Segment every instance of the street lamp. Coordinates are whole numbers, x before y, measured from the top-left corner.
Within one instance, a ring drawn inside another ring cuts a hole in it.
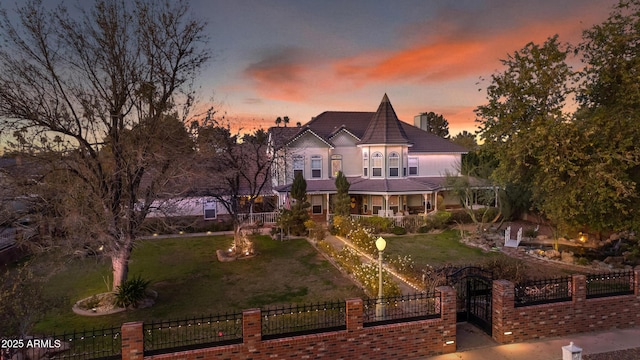
[[[379,256],[378,260],[379,264],[379,283],[378,300],[376,306],[376,316],[378,320],[384,319],[385,313],[385,309],[383,301],[383,287],[382,266],[383,252],[386,246],[386,242],[384,238],[380,237],[375,242],[377,250],[378,248]]]

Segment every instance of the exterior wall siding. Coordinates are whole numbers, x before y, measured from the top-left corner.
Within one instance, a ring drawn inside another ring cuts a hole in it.
[[[447,172],[454,175],[459,175],[459,168],[461,161],[461,155],[457,154],[440,154],[426,155],[422,154],[418,155],[414,155],[410,154],[410,156],[417,156],[419,163],[419,176],[431,176],[435,177],[446,176]]]

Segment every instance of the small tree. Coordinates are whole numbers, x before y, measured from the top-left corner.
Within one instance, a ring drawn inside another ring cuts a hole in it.
[[[290,209],[284,209],[282,210],[278,220],[278,226],[290,233],[297,236],[304,235],[306,232],[305,222],[310,219],[310,217],[307,209],[311,206],[306,199],[306,182],[301,173],[297,173],[292,184],[290,194],[294,201]]]
[[[333,199],[333,212],[335,216],[339,216],[348,217],[350,214],[350,207],[351,201],[349,193],[350,184],[345,176],[341,170],[336,177],[335,184],[337,191],[336,195]]]

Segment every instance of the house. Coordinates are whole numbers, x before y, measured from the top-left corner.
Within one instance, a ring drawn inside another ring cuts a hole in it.
[[[307,192],[313,215],[324,215],[328,219],[331,212],[331,197],[336,193],[335,176],[342,170],[350,183],[351,213],[355,215],[379,215],[384,216],[428,213],[437,207],[440,200],[451,206],[459,204],[459,200],[447,193],[445,182],[448,175],[459,175],[461,156],[467,152],[465,148],[399,120],[386,93],[376,112],[348,112],[328,111],[319,115],[302,127],[273,127],[269,129],[269,154],[275,157],[272,167],[272,187],[279,197],[281,204],[285,201],[295,174],[301,172],[307,183]]]

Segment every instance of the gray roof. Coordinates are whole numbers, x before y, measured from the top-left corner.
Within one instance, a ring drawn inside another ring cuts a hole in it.
[[[446,177],[420,177],[389,179],[370,179],[359,177],[347,177],[350,184],[349,194],[366,193],[403,193],[412,192],[421,193],[439,190],[443,187]],[[307,193],[336,193],[335,179],[322,179],[320,180],[311,180],[307,181]],[[291,190],[291,184],[288,184],[274,188],[278,192],[287,192]]]
[[[269,129],[275,148],[277,149],[288,144],[293,140],[308,132],[312,132],[328,144],[332,145],[331,137],[344,128],[359,139],[361,144],[410,144],[409,153],[466,153],[468,150],[443,138],[401,121],[397,117],[386,94],[376,112],[327,111],[320,114],[305,125],[300,127],[273,127]],[[383,135],[379,133],[387,133]]]
[[[358,144],[397,144],[408,145],[411,143],[408,138],[401,123],[396,114],[388,98],[387,94],[385,94],[379,106],[377,111],[373,116],[363,136]]]

